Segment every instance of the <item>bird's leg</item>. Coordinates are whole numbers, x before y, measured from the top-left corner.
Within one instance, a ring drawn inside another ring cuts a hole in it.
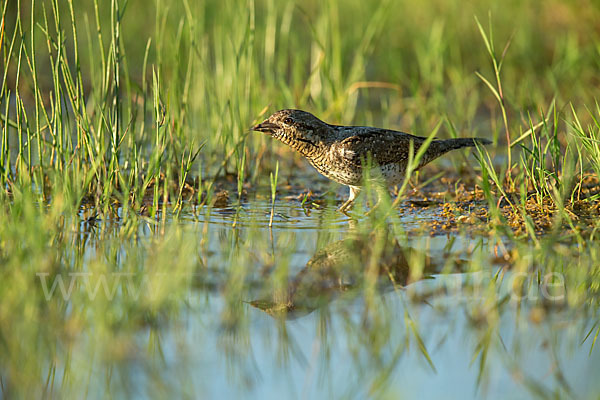
[[[367,216],[374,212],[380,205],[382,200],[382,196],[384,196],[384,191],[386,191],[387,187],[382,184],[377,184],[376,187],[377,201],[365,215]]]
[[[341,207],[337,211],[343,212],[347,211],[352,206],[354,201],[360,192],[360,188],[356,186],[349,186],[349,197],[347,201],[343,203]]]

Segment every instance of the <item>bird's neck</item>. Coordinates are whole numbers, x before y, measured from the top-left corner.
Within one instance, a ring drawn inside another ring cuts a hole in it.
[[[282,135],[276,138],[304,156],[308,158],[317,156],[326,150],[325,148],[326,144],[319,141],[315,141],[297,137],[290,135]]]
[[[322,143],[318,142],[307,141],[299,140],[295,140],[287,144],[292,148],[301,154],[305,157],[310,158],[317,156],[324,151]]]

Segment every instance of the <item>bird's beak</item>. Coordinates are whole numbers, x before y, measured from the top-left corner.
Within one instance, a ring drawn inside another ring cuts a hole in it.
[[[265,121],[252,127],[252,131],[256,131],[268,133],[273,133],[277,128],[278,130],[278,125],[275,124],[267,121]]]

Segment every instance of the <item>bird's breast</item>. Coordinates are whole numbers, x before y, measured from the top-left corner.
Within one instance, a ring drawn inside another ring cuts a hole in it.
[[[339,183],[346,185],[352,185],[359,184],[362,179],[362,168],[360,165],[354,164],[344,157],[340,157],[340,155],[330,147],[329,149],[321,149],[308,154],[303,154],[315,169],[324,176]]]

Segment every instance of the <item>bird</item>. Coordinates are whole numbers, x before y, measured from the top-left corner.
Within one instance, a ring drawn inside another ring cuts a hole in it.
[[[296,109],[283,109],[274,113],[262,122],[252,127],[252,130],[265,133],[287,145],[305,157],[308,161],[319,173],[336,182],[349,187],[349,197],[338,210],[345,213],[353,204],[364,184],[363,175],[367,168],[371,169],[369,176],[382,180],[388,186],[396,185],[404,181],[411,151],[411,141],[413,154],[416,154],[427,138],[393,130],[366,126],[349,126],[328,124],[307,111]],[[479,138],[456,138],[431,141],[416,167],[421,167],[451,150],[490,144],[490,140]]]

